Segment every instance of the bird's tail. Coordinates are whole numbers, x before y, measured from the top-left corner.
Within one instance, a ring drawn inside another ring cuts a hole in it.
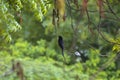
[[[64,63],[66,63],[66,57],[65,59],[63,48],[62,50],[62,55],[64,59]]]

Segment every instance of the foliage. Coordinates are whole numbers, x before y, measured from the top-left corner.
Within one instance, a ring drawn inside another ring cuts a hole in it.
[[[109,57],[105,59],[104,58],[100,58],[99,50],[96,50],[90,49],[88,53],[89,53],[89,60],[84,63],[78,61],[73,64],[69,64],[73,62],[73,61],[70,60],[70,55],[65,55],[65,56],[67,60],[67,64],[64,64],[63,58],[62,55],[57,52],[55,52],[57,51],[46,44],[47,43],[46,40],[40,39],[42,40],[37,41],[37,45],[33,45],[21,39],[20,39],[13,45],[12,45],[8,48],[7,49],[9,50],[5,50],[5,49],[0,52],[1,55],[0,60],[1,66],[0,75],[3,75],[3,72],[7,72],[8,71],[12,68],[11,61],[13,59],[15,59],[15,61],[19,61],[21,62],[24,69],[24,75],[26,79],[27,80],[39,80],[37,79],[46,80],[46,79],[53,80],[60,80],[58,79],[67,80],[87,80],[90,78],[94,78],[94,76],[96,76],[95,79],[110,79],[112,78],[113,80],[115,79],[119,79],[119,69],[116,73],[115,67],[115,63],[111,60],[115,57],[115,55],[111,56],[107,56]],[[10,80],[17,79],[15,72],[5,77],[3,76],[1,76],[2,80],[6,80],[9,78]],[[80,57],[77,57],[73,58],[77,60]],[[109,66],[105,69],[103,70],[101,69],[106,67],[105,66]],[[116,76],[112,75],[113,73],[117,75]],[[104,59],[104,61],[101,60]],[[112,54],[111,52],[110,54]],[[6,68],[5,66],[6,64]]]
[[[113,51],[120,52],[120,39],[119,38],[113,41],[116,43],[113,47]]]
[[[41,1],[37,0],[7,0],[9,1],[5,0],[0,0],[0,14],[1,12],[0,17],[1,17],[0,20],[0,43],[1,45],[4,41],[9,42],[11,42],[12,41],[11,34],[12,33],[17,31],[21,29],[22,17],[21,13],[24,11],[28,11],[33,13],[35,17],[38,21],[42,21],[43,17],[43,15],[45,15],[47,11],[47,10],[50,6],[50,4],[46,4],[50,1],[44,0],[39,0]],[[19,21],[16,20],[16,17],[20,18],[19,19]]]
[[[96,2],[93,0],[89,0],[88,2],[84,2],[88,0],[78,0],[78,4],[76,0],[66,0],[66,6],[65,11],[67,16],[65,21],[59,21],[59,15],[55,15],[55,20],[59,22],[55,25],[52,24],[52,17],[53,19],[52,11],[55,7],[53,1],[54,0],[0,0],[0,80],[18,80],[20,76],[16,75],[17,71],[12,70],[13,66],[13,59],[15,62],[20,62],[22,66],[24,72],[24,76],[26,80],[96,80],[100,79],[105,80],[119,80],[120,70],[120,57],[119,59],[120,53],[120,29],[119,18],[120,12],[119,8],[120,4],[119,5],[119,0],[113,1],[114,0],[96,0]],[[61,51],[58,45],[58,37],[60,34],[63,38],[64,42],[64,48],[65,48],[64,52],[66,60],[66,64],[61,54]],[[76,56],[74,52],[79,52],[80,56]],[[103,1],[104,5],[100,5],[101,1]],[[88,14],[87,15],[86,6],[87,5]]]

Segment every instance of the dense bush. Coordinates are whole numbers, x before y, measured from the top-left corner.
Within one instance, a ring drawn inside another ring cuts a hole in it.
[[[12,67],[12,62],[10,62],[14,59],[17,63],[18,60],[22,65],[24,71],[24,75],[26,79],[27,80],[87,80],[95,78],[96,79],[102,79],[107,80],[109,79],[114,80],[119,79],[120,71],[120,70],[117,70],[115,66],[114,60],[113,60],[116,55],[116,54],[107,57],[109,57],[110,58],[105,57],[106,58],[104,61],[102,60],[104,57],[101,58],[99,52],[99,50],[95,50],[91,49],[86,53],[89,53],[88,57],[90,59],[85,62],[79,61],[74,62],[74,64],[70,64],[68,63],[73,63],[71,56],[66,54],[68,52],[65,52],[67,61],[67,64],[64,63],[62,55],[56,50],[55,49],[51,49],[51,46],[48,46],[47,41],[42,39],[36,42],[38,43],[35,45],[32,44],[24,40],[20,39],[18,39],[16,43],[12,45],[10,45],[10,47],[6,49],[3,49],[0,53],[0,70],[1,80],[17,80],[18,78],[15,72],[9,74],[9,75],[6,76],[4,75],[10,71]],[[73,58],[77,60],[79,58],[77,57]],[[109,54],[111,54],[110,52]],[[107,60],[108,59],[110,60]],[[113,74],[115,75],[112,75]]]

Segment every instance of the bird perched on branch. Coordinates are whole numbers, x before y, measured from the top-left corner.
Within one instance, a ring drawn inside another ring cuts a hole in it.
[[[59,46],[62,50],[62,55],[65,61],[64,50],[64,44],[62,36],[59,36],[58,38],[58,42]]]

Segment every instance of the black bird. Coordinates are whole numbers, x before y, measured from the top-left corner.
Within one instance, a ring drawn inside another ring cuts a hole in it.
[[[59,36],[58,41],[58,43],[60,47],[62,50],[62,55],[65,61],[64,52],[64,44],[62,36]]]

